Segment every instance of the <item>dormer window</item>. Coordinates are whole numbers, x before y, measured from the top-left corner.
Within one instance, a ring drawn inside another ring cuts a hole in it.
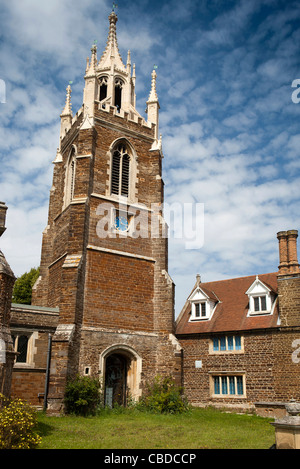
[[[190,301],[191,305],[191,310],[190,321],[194,321],[209,320],[212,316],[216,306],[217,302],[212,293],[211,295],[206,290],[205,292],[198,286],[190,296],[188,300]]]
[[[249,308],[248,315],[253,315],[272,314],[274,309],[275,301],[275,295],[273,291],[256,276],[256,279],[247,291],[246,293],[249,299]]]

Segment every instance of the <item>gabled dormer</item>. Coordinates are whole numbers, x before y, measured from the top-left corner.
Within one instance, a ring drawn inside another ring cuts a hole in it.
[[[257,275],[255,280],[247,291],[245,292],[249,299],[249,305],[248,316],[272,314],[273,312],[276,300],[276,294],[264,283],[263,283]]]
[[[210,320],[213,314],[218,301],[215,295],[211,292],[203,288],[198,284],[191,294],[188,299],[191,305],[191,312],[190,316],[189,321],[193,321]]]

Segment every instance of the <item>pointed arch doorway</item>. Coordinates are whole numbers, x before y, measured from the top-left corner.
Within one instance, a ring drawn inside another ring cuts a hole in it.
[[[114,345],[109,347],[100,354],[100,375],[102,378],[104,389],[104,402],[106,406],[113,407],[116,405],[126,406],[128,396],[137,401],[141,394],[140,384],[141,378],[142,360],[139,354],[131,347],[124,345]]]

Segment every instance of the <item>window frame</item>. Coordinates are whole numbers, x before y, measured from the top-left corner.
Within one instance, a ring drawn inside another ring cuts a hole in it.
[[[13,341],[13,347],[15,352],[18,352],[19,344],[19,339],[22,337],[27,337],[26,352],[26,361],[19,362],[18,360],[18,356],[16,356],[14,364],[14,367],[26,367],[33,366],[33,361],[34,345],[35,337],[37,333],[31,332],[33,331],[17,330],[13,330],[12,329],[11,334]]]
[[[257,313],[262,312],[266,312],[267,310],[267,295],[253,295],[254,312]],[[262,303],[264,302],[264,307],[262,307]],[[258,310],[257,307],[257,301],[258,303]]]
[[[223,372],[210,372],[210,394],[211,398],[222,399],[243,399],[247,397],[246,392],[246,377],[245,372],[236,372],[234,371],[221,373]],[[217,389],[220,392],[216,392]]]
[[[191,316],[190,320],[193,321],[197,321],[206,320],[210,319],[210,313],[211,313],[210,309],[210,305],[208,301],[209,300],[198,300],[194,301],[191,301]],[[204,312],[205,314],[202,313]]]
[[[209,354],[240,354],[244,353],[244,336],[240,334],[227,334],[225,335],[217,335],[212,337],[209,342]],[[233,338],[232,343],[232,349],[229,343],[229,338]],[[218,351],[215,347],[215,342],[218,341]]]

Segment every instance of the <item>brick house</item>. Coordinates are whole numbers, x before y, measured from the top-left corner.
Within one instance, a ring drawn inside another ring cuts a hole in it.
[[[197,405],[219,405],[245,409],[281,409],[285,401],[291,398],[300,399],[297,349],[300,345],[300,277],[296,245],[297,231],[279,232],[280,260],[279,272],[218,282],[201,283],[199,276],[177,321],[174,317],[174,285],[168,273],[168,257],[167,230],[163,216],[162,148],[158,130],[159,118],[159,103],[156,91],[156,73],[153,69],[150,94],[147,103],[147,122],[137,111],[135,105],[135,66],[132,67],[130,51],[125,66],[119,53],[116,32],[117,15],[113,12],[109,15],[109,31],[106,49],[98,61],[96,45],[86,66],[83,105],[73,117],[71,103],[71,86],[67,86],[66,103],[62,112],[59,145],[53,164],[53,182],[50,192],[48,222],[43,234],[40,275],[33,289],[32,306],[12,304],[8,314],[4,315],[4,288],[0,293],[1,323],[5,316],[7,336],[17,355],[12,374],[12,395],[21,397],[38,406],[47,406],[48,412],[61,412],[67,379],[77,374],[97,377],[102,381],[106,405],[125,404],[128,394],[136,400],[142,394],[145,383],[158,374],[172,375],[177,382],[183,385],[191,403]],[[14,278],[9,282],[10,294]]]
[[[267,415],[284,413],[284,403],[292,398],[300,400],[300,337],[300,273],[296,248],[297,230],[278,233],[280,256],[279,272],[212,282],[202,283],[199,275],[188,299],[177,320],[176,335],[184,351],[183,368],[183,378],[185,391],[191,403],[195,405],[211,405],[246,410],[254,410],[263,415]]]

